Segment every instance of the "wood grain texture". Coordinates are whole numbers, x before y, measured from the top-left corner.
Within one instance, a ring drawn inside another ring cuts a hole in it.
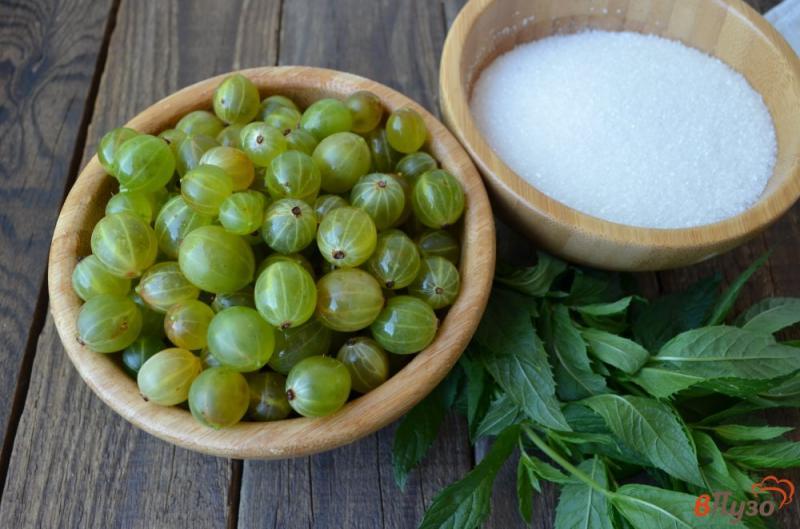
[[[273,520],[267,527],[286,527],[289,519],[299,527],[331,528],[348,527],[411,528],[416,526],[436,492],[464,475],[471,467],[472,457],[463,420],[452,415],[445,421],[439,438],[421,467],[411,475],[403,492],[395,486],[391,466],[391,450],[396,424],[388,427],[350,446],[329,453],[298,460],[275,462],[245,461],[239,517],[239,529],[250,529],[260,522]],[[445,29],[439,4],[422,0],[398,2],[387,1],[365,2],[354,0],[338,2],[293,1],[284,3],[280,64],[305,64],[345,70],[369,77],[401,91],[430,110],[439,109],[436,97],[437,64]],[[271,476],[289,476],[293,473],[299,480],[288,483]],[[314,17],[307,16],[312,6],[317,10]],[[353,31],[354,16],[358,21],[358,31]],[[265,496],[276,502],[264,501]],[[316,39],[306,39],[311,33]]]
[[[641,271],[666,269],[695,263],[738,246],[769,226],[791,207],[800,195],[800,137],[796,132],[800,123],[800,61],[772,26],[740,0],[701,2],[695,0],[651,1],[600,1],[584,0],[565,2],[557,0],[472,0],[453,23],[442,56],[440,90],[445,121],[464,144],[483,173],[500,211],[547,250],[575,262],[608,269]],[[587,27],[651,33],[678,40],[717,57],[741,73],[762,96],[774,119],[779,152],[773,175],[762,197],[747,212],[714,224],[686,229],[665,230],[625,226],[587,215],[556,201],[528,184],[501,161],[479,133],[468,105],[470,90],[482,69],[500,54],[519,44],[556,33],[571,33]]]
[[[0,403],[0,435],[5,441],[0,459],[0,472],[4,471],[13,438],[14,428],[23,402],[36,341],[44,321],[44,298],[39,296],[44,283],[49,234],[53,227],[69,176],[70,167],[80,159],[72,159],[86,116],[87,103],[112,6],[112,0],[67,0],[56,3],[39,0],[19,3],[0,2],[0,152],[0,304]]]
[[[164,443],[125,422],[97,398],[82,381],[69,362],[58,337],[52,318],[48,318],[39,341],[27,399],[17,432],[0,511],[0,527],[72,528],[99,528],[174,529],[193,526],[215,528],[227,526],[232,511],[227,495],[231,479],[231,462],[203,456]],[[150,0],[122,2],[112,39],[87,139],[87,149],[76,155],[88,161],[101,134],[122,123],[159,98],[184,85],[231,68],[234,61],[255,61],[257,56],[239,52],[236,44],[247,38],[273,38],[273,45],[263,47],[261,53],[274,58],[279,6],[272,3],[252,6],[250,2],[237,2],[239,9],[231,10],[212,0],[187,2]],[[208,24],[208,16],[214,16],[216,31],[206,37],[206,56],[194,52],[193,46]],[[64,90],[82,74],[77,67],[73,73],[64,68],[55,84]],[[78,12],[61,16],[77,27],[88,26],[92,18]],[[74,140],[75,132],[64,129],[64,139]],[[38,232],[43,238],[50,227],[40,226]],[[51,171],[66,171],[66,162]],[[56,211],[61,195],[49,208]],[[41,219],[42,210],[28,215]],[[55,115],[53,98],[48,110]],[[247,17],[240,9],[248,3]],[[2,300],[13,299],[4,293]]]

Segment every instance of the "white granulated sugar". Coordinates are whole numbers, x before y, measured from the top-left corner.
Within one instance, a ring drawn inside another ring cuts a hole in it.
[[[475,85],[471,106],[477,123],[488,142],[507,165],[535,187],[564,204],[591,215],[627,225],[661,228],[682,228],[712,223],[742,213],[758,199],[771,175],[776,156],[776,140],[772,119],[761,97],[742,76],[717,59],[675,41],[629,32],[590,31],[572,35],[556,36],[519,46],[489,64]]]

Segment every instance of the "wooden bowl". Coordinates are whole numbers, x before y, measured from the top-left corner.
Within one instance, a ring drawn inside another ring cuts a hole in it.
[[[638,271],[665,269],[692,264],[729,250],[759,233],[787,211],[800,195],[800,60],[770,24],[741,0],[470,0],[457,17],[445,41],[440,73],[440,95],[445,122],[461,141],[481,170],[499,210],[544,248],[567,259],[604,269]],[[763,97],[771,113],[777,134],[778,156],[774,172],[762,197],[750,209],[736,216],[714,224],[686,229],[655,229],[626,226],[587,215],[558,202],[531,186],[504,164],[482,137],[470,112],[469,101],[474,82],[493,59],[518,44],[561,33],[573,33],[586,28],[651,33],[674,39],[717,57],[741,73]]]
[[[49,289],[52,313],[61,339],[71,360],[84,380],[101,399],[131,423],[164,440],[192,450],[225,457],[271,459],[306,455],[334,448],[364,437],[395,420],[426,396],[448,373],[473,335],[485,307],[490,290],[495,260],[495,237],[492,213],[483,184],[468,155],[442,124],[420,106],[401,94],[385,86],[357,76],[329,70],[305,67],[266,67],[241,71],[258,86],[263,95],[280,94],[290,96],[303,107],[322,97],[344,98],[356,90],[368,90],[378,95],[388,110],[410,107],[422,115],[430,133],[427,148],[463,185],[468,200],[463,220],[461,264],[462,288],[460,295],[442,322],[435,341],[379,388],[350,402],[334,415],[320,419],[299,418],[267,423],[243,422],[229,429],[214,430],[197,423],[187,410],[175,407],[163,407],[143,401],[135,381],[122,370],[112,355],[94,353],[77,342],[76,319],[82,302],[71,289],[71,275],[78,260],[90,253],[90,235],[95,224],[103,215],[106,202],[116,187],[114,179],[106,175],[95,155],[83,170],[67,198],[55,228],[49,260]],[[127,126],[146,133],[157,133],[175,124],[178,119],[189,111],[210,108],[214,89],[226,75],[222,75],[192,85],[158,102],[131,120]]]

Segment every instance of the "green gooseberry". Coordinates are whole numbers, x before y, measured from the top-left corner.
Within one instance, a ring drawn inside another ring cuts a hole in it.
[[[241,236],[229,233],[219,226],[204,226],[196,229],[187,235],[180,246],[178,260],[182,272],[189,281],[203,290],[214,294],[235,292],[243,288],[252,281],[255,265],[255,260],[252,248]]]
[[[391,113],[385,126],[388,142],[394,149],[400,152],[408,154],[419,150],[426,141],[428,133],[423,118],[414,110],[410,108],[403,108]]]
[[[333,335],[332,331],[320,323],[317,318],[312,318],[307,322],[297,327],[276,331],[275,350],[267,365],[273,370],[285,375],[300,361],[311,356],[325,355],[330,351]]]
[[[252,81],[241,74],[234,74],[227,77],[216,89],[213,96],[213,105],[215,114],[226,123],[242,124],[250,122],[258,113],[260,108],[260,98],[258,89]]]
[[[465,198],[463,190],[457,179],[447,171],[441,170],[434,170],[423,174],[417,181],[413,188],[412,197],[412,205],[415,215],[424,225],[435,229],[439,229],[456,223],[463,213],[465,204]]]
[[[242,128],[240,139],[242,149],[255,165],[261,167],[268,167],[273,159],[287,150],[287,143],[282,133],[277,129],[263,122],[252,122]]]
[[[456,237],[446,230],[429,230],[419,235],[416,240],[417,245],[423,257],[431,257],[435,256],[442,257],[457,265],[460,258],[460,246]]]
[[[210,322],[207,335],[207,346],[212,355],[222,364],[242,372],[250,372],[259,370],[267,363],[273,354],[275,343],[275,330],[252,308],[238,306],[225,309],[217,313]]]
[[[458,270],[454,264],[445,258],[437,256],[424,258],[418,276],[410,285],[408,291],[410,295],[420,298],[437,310],[451,305],[457,297],[460,289],[460,276]]]
[[[107,270],[98,258],[92,254],[78,261],[72,275],[72,283],[73,289],[82,300],[87,301],[93,297],[103,294],[110,294],[124,297],[131,289],[131,279],[116,276]]]
[[[385,288],[395,290],[404,288],[413,282],[420,270],[420,257],[416,245],[405,233],[399,230],[393,229],[380,234],[375,251],[367,263],[367,269]]]
[[[116,154],[120,147],[128,140],[140,134],[136,130],[124,127],[120,127],[112,130],[104,135],[100,141],[97,150],[98,159],[103,168],[111,175],[116,177],[114,164]]]
[[[209,149],[202,156],[199,161],[199,165],[209,165],[218,167],[227,173],[231,179],[233,191],[241,191],[247,189],[252,183],[255,177],[255,168],[252,162],[242,150],[232,147],[221,145]]]
[[[162,339],[158,336],[141,334],[133,343],[122,351],[121,359],[126,371],[135,378],[142,365],[152,356],[166,348]]]
[[[371,391],[386,381],[389,375],[389,359],[387,354],[379,344],[370,338],[366,337],[355,337],[347,340],[337,353],[337,359],[343,363],[350,373],[352,389],[362,394]]]
[[[284,419],[292,412],[285,392],[286,377],[278,373],[264,372],[246,374],[246,378],[249,388],[249,403],[247,413],[247,418],[254,421],[272,421]]]
[[[285,137],[288,149],[302,152],[308,155],[312,155],[318,144],[317,139],[310,133],[304,129],[300,128],[296,128],[287,134]]]
[[[346,207],[350,205],[345,199],[338,195],[325,194],[317,197],[314,203],[314,209],[319,221],[330,211],[342,207]]]
[[[133,278],[138,277],[155,262],[158,250],[158,245],[154,231],[148,224],[139,217],[128,213],[116,213],[102,218],[94,227],[91,237],[91,247],[93,253],[110,273],[116,276],[124,278]]]
[[[216,313],[205,303],[198,300],[190,300],[175,304],[167,311],[164,321],[164,327],[167,338],[177,347],[192,350],[200,350],[207,346],[207,333],[211,321]]]
[[[158,244],[158,249],[169,258],[177,259],[179,246],[188,234],[200,227],[211,225],[213,221],[213,217],[199,213],[187,204],[182,196],[176,196],[169,199],[157,215],[154,229]]]
[[[313,153],[313,158],[321,172],[321,189],[329,193],[343,193],[349,191],[359,178],[368,173],[370,166],[370,152],[366,142],[363,138],[350,132],[338,132],[327,137],[318,144]]]
[[[131,345],[139,335],[142,327],[142,316],[137,306],[129,297],[109,294],[100,294],[89,299],[80,309],[77,320],[78,342],[95,352],[108,353],[120,351]]]
[[[383,115],[383,107],[380,98],[372,92],[363,90],[352,94],[345,100],[344,104],[350,111],[352,118],[352,131],[358,133],[365,133],[370,131],[377,127],[381,120]]]
[[[293,367],[287,378],[286,385],[286,393],[290,406],[299,414],[308,417],[321,417],[329,415],[340,409],[346,403],[351,387],[350,375],[346,367],[338,360],[324,356],[314,356],[303,360]]]
[[[384,297],[380,286],[376,279],[366,272],[356,268],[348,268],[330,271],[317,282],[317,300],[316,315],[321,323],[332,330],[343,332],[353,332],[368,327],[380,313],[384,303]]]
[[[254,292],[256,307],[263,318],[272,325],[283,330],[299,326],[309,320],[314,313],[317,299],[317,292],[312,275],[304,268],[295,262],[279,261],[269,265],[260,275],[256,283]]]
[[[389,143],[387,137],[386,132],[382,127],[374,130],[367,135],[367,139],[371,156],[372,168],[375,172],[388,173],[393,172],[395,166],[403,155],[394,149]]]
[[[278,252],[286,254],[299,252],[305,248],[314,240],[317,224],[316,215],[313,210],[304,200],[285,198],[275,202],[267,209],[261,231],[262,237],[269,247]]]
[[[219,220],[221,224],[228,232],[240,235],[247,235],[257,231],[263,224],[267,199],[261,192],[250,190],[233,193],[222,202],[219,211]]]
[[[121,188],[127,191],[146,192],[154,191],[167,185],[175,171],[176,161],[172,150],[164,141],[154,136],[141,134],[133,137],[124,142],[115,152],[113,169]]]
[[[425,152],[416,152],[405,156],[397,162],[394,171],[406,178],[410,185],[413,187],[419,177],[426,172],[434,170],[438,168],[438,163],[431,155]]]
[[[373,173],[360,178],[350,192],[350,202],[352,206],[364,210],[372,219],[377,229],[382,230],[394,225],[400,218],[405,208],[406,195],[402,185],[391,174]]]
[[[297,151],[286,151],[273,159],[268,170],[265,175],[265,185],[273,199],[287,198],[308,199],[314,200],[319,192],[321,181],[321,175],[319,169],[310,155]]]
[[[218,167],[210,165],[200,165],[187,172],[181,180],[181,194],[187,204],[201,214],[214,217],[218,215],[220,206],[233,192],[233,183],[228,173]]]
[[[145,400],[164,406],[173,406],[186,401],[193,381],[200,375],[202,368],[201,360],[188,350],[179,348],[169,348],[156,353],[144,362],[137,374],[137,382],[140,393]]]
[[[243,418],[247,411],[250,400],[250,390],[246,379],[242,374],[226,366],[209,368],[202,372],[193,382],[188,394],[189,407],[193,417],[203,425],[216,429],[233,426]]]
[[[431,343],[435,337],[438,325],[438,321],[432,307],[416,297],[401,295],[389,299],[383,309],[370,327],[373,337],[386,350],[395,354],[411,354],[421,351]]]
[[[173,261],[164,261],[156,264],[147,270],[143,275],[135,289],[136,292],[150,308],[163,314],[169,310],[174,304],[199,298],[200,290],[187,279],[181,271],[178,263]]]
[[[374,223],[370,216],[362,210],[354,207],[340,207],[329,212],[322,218],[317,233],[317,243],[320,253],[327,262],[339,267],[355,267],[361,265],[371,256],[375,249],[377,241],[377,231]]]
[[[330,98],[327,98],[318,100],[309,106],[303,114],[300,122],[300,126],[309,132],[319,141],[336,133],[350,131],[352,126],[352,118],[349,110],[341,101]]]
[[[202,135],[214,138],[221,132],[225,125],[218,117],[211,112],[204,110],[196,110],[188,113],[179,120],[175,128],[182,131],[188,136]]]
[[[213,136],[209,136],[199,134],[191,136],[188,136],[178,144],[175,155],[176,159],[176,168],[179,175],[182,176],[199,165],[204,154],[211,149],[220,145]]]

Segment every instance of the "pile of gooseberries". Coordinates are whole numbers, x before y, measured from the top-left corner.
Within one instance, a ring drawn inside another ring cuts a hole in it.
[[[97,159],[120,185],[90,237],[92,253],[76,265],[72,279],[75,292],[84,302],[77,320],[78,342],[95,352],[116,354],[125,370],[136,379],[142,398],[165,407],[185,404],[198,421],[213,428],[229,427],[242,420],[275,421],[296,414],[314,418],[334,413],[352,397],[373,390],[435,339],[439,319],[460,293],[459,242],[453,227],[462,215],[466,201],[460,182],[423,149],[428,135],[423,117],[409,107],[387,114],[378,96],[362,90],[343,100],[323,98],[302,110],[288,97],[273,94],[262,100],[256,85],[239,73],[226,78],[214,92],[213,111],[194,110],[157,136],[119,127],[101,138]]]

